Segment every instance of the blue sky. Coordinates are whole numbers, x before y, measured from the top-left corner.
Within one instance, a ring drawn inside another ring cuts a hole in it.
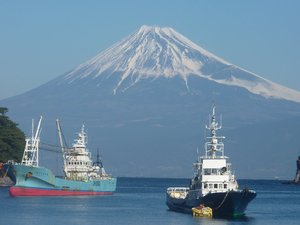
[[[38,86],[68,71],[99,53],[118,41],[139,29],[143,25],[167,26],[171,27],[205,49],[230,62],[270,80],[300,91],[300,68],[298,64],[300,57],[300,0],[229,0],[225,1],[211,0],[154,0],[150,1],[136,0],[43,0],[19,0],[0,0],[0,99],[19,94]]]

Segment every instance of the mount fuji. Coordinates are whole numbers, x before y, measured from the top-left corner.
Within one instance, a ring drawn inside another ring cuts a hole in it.
[[[296,135],[300,130],[300,92],[296,91],[275,83],[226,61],[205,50],[171,28],[143,26],[140,29],[76,68],[39,87],[17,96],[0,101],[0,105],[8,107],[10,116],[21,125],[24,131],[29,131],[31,119],[43,115],[45,119],[43,127],[42,142],[57,142],[54,119],[61,118],[66,138],[71,141],[83,122],[88,129],[90,150],[94,152],[99,147],[109,171],[118,176],[149,176],[172,177],[188,177],[192,175],[191,165],[196,158],[196,148],[202,149],[204,142],[204,127],[213,101],[217,106],[217,111],[223,114],[223,133],[228,139],[225,143],[225,154],[231,157],[235,169],[240,177],[255,178],[292,177],[294,172],[294,164],[300,144]],[[55,167],[53,153],[43,152],[41,156],[48,167]]]

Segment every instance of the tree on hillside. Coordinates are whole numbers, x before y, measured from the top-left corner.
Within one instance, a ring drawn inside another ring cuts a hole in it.
[[[0,107],[0,113],[3,117],[7,111],[8,113],[8,109],[4,107]]]
[[[23,132],[17,127],[17,124],[12,121],[5,115],[8,111],[8,109],[4,107],[0,107],[0,161],[5,162],[8,160],[20,161],[22,157],[23,152],[25,145],[25,136]]]

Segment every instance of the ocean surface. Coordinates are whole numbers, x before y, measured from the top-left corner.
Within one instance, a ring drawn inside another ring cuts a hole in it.
[[[241,188],[248,187],[257,191],[258,195],[249,205],[244,218],[233,220],[201,218],[194,218],[190,215],[169,211],[165,203],[165,192],[167,187],[172,186],[185,186],[189,184],[189,179],[168,179],[146,178],[118,178],[118,186],[117,191],[113,196],[65,197],[19,197],[13,198],[8,195],[8,188],[0,187],[0,224],[11,225],[93,225],[101,224],[106,225],[190,225],[228,225],[232,224],[237,225],[241,224],[258,225],[287,225],[291,224],[296,225],[300,224],[300,185],[286,185],[276,180],[239,180],[239,184]]]

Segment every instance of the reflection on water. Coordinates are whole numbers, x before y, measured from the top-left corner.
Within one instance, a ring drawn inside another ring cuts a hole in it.
[[[258,192],[257,198],[248,206],[245,217],[233,220],[202,218],[196,218],[191,215],[169,211],[165,203],[165,192],[167,187],[176,185],[183,186],[187,183],[187,179],[153,179],[131,178],[120,178],[119,183],[118,192],[112,196],[59,197],[21,197],[13,198],[9,197],[7,188],[0,188],[0,203],[1,207],[0,214],[0,224],[25,225],[51,225],[56,224],[89,225],[103,224],[104,225],[214,225],[290,225],[299,224],[300,200],[300,186],[283,185],[279,182],[271,181],[243,181],[239,184],[248,183],[246,184]]]
[[[194,217],[193,220],[194,223],[192,224],[199,225],[233,225],[231,224],[237,225],[241,224],[246,225],[244,224],[251,225],[256,224],[256,223],[255,219],[250,217],[244,216],[244,217],[237,219],[228,219],[210,218],[198,218]]]

